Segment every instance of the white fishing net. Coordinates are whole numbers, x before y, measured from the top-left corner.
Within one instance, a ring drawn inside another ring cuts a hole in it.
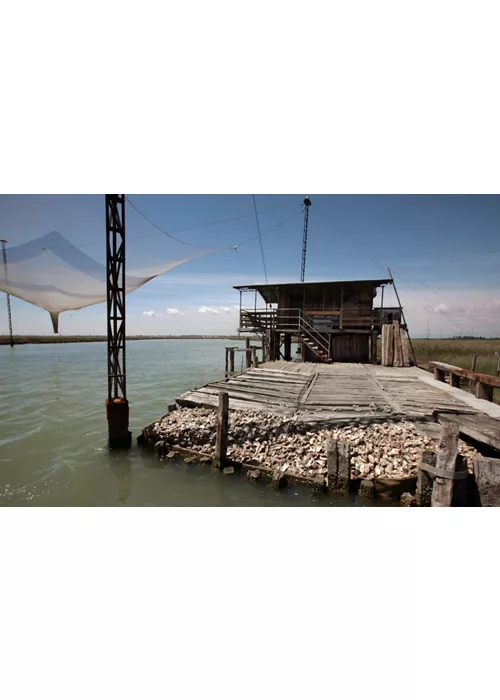
[[[51,316],[54,332],[58,332],[58,317],[61,312],[79,309],[106,301],[106,278],[105,227],[104,216],[102,226],[77,238],[69,231],[64,235],[56,230],[21,244],[7,247],[7,265],[0,263],[0,290],[47,310]],[[217,252],[215,249],[206,249],[185,243],[156,230],[148,224],[127,214],[126,255],[126,294],[134,291],[155,277],[191,260]]]

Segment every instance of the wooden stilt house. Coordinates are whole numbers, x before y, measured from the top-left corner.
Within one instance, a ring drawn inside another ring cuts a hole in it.
[[[300,344],[302,360],[312,362],[376,362],[377,339],[381,333],[382,325],[397,321],[401,323],[402,310],[398,308],[383,308],[383,289],[394,282],[390,279],[376,280],[336,281],[263,285],[244,285],[235,287],[240,293],[240,311],[239,332],[259,335],[265,344],[268,360],[292,359],[291,352],[292,338]],[[378,288],[382,289],[380,307],[374,308],[374,302]],[[248,293],[252,293],[253,305],[249,302]]]

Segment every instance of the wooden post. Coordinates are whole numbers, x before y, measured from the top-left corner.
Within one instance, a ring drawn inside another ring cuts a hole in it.
[[[399,321],[393,321],[394,346],[394,367],[403,367],[401,337],[400,332]]]
[[[476,398],[483,399],[489,401],[493,401],[494,387],[483,383],[479,381],[476,384],[476,390],[475,394]]]
[[[339,442],[330,440],[327,446],[327,454],[328,484],[330,489],[334,491],[347,493],[349,491],[350,479],[350,447],[349,443]]]
[[[451,386],[456,388],[460,388],[460,376],[456,374],[452,373],[451,372],[450,378],[450,382]]]
[[[468,473],[467,458],[461,455],[458,455],[456,461],[456,469],[455,471],[456,475],[463,474],[465,478],[461,478],[453,481],[453,487],[452,506],[457,507],[464,507],[468,505],[468,488],[467,479]]]
[[[230,348],[229,351],[229,371],[234,374],[235,370],[235,352],[234,348]]]
[[[445,371],[436,367],[434,369],[434,377],[436,380],[444,382],[445,380]]]
[[[259,364],[258,362],[257,351],[257,347],[254,346],[252,349],[252,364],[254,368],[257,368]]]
[[[388,337],[387,324],[383,324],[381,328],[381,365],[386,367],[387,363],[387,341]]]
[[[229,376],[228,375],[228,362],[229,352],[229,348],[226,347],[225,350],[225,377]]]
[[[476,364],[478,355],[474,353],[471,365],[471,371],[475,371],[476,369]],[[469,381],[469,391],[472,391],[474,384],[473,380],[471,378]]]
[[[435,468],[436,462],[436,454],[432,452],[428,451],[427,452],[423,452],[418,469],[417,484],[416,493],[417,505],[421,507],[427,507],[431,505],[432,492],[433,488],[433,482],[431,477],[425,469],[425,463]]]
[[[500,376],[500,357],[497,364],[497,368],[496,372],[497,376]]]
[[[378,335],[377,331],[373,331],[371,338],[371,360],[372,364],[377,364],[377,355],[378,339]]]
[[[248,336],[245,340],[245,346],[246,350],[245,354],[246,358],[246,367],[247,369],[251,367],[252,361],[252,352],[250,346],[250,339]]]
[[[292,358],[291,357],[291,336],[289,333],[285,333],[287,334],[284,334],[284,359],[289,362]]]
[[[216,445],[215,452],[215,458],[217,463],[220,468],[224,467],[226,462],[227,446],[228,424],[229,396],[227,392],[219,392],[219,405],[217,427]]]
[[[450,421],[442,425],[441,436],[439,442],[435,469],[448,472],[450,477],[454,474],[457,464],[459,429],[458,422]],[[436,476],[434,480],[431,502],[432,507],[450,507],[452,504],[454,483],[453,478],[444,478],[440,476]]]
[[[266,343],[265,336],[263,336],[262,341],[262,361],[263,363],[266,362],[267,357],[266,356]]]

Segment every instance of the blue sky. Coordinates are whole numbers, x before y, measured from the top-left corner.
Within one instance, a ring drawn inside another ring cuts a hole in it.
[[[461,195],[315,195],[310,193],[296,195],[256,195],[269,282],[299,281],[303,229],[302,199],[309,194],[311,201],[306,281],[387,277],[386,265],[390,265],[414,336],[469,334],[500,335],[500,196]],[[128,333],[234,333],[238,321],[234,306],[240,302],[233,285],[265,281],[251,195],[129,195],[127,196],[151,221],[188,243],[221,252],[194,260],[164,274],[127,296]],[[104,261],[104,195],[0,196],[0,235],[8,239],[10,247],[57,229],[74,244],[84,246],[88,255]],[[127,204],[128,270],[132,269],[143,253],[160,264],[180,247],[154,228]],[[103,304],[61,315],[61,334],[105,333],[105,308]],[[50,316],[43,310],[15,298],[12,299],[14,331],[19,333],[51,333]],[[0,307],[0,333],[8,330],[4,303]]]

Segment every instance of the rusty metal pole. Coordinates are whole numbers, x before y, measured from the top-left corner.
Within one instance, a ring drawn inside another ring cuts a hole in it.
[[[7,291],[6,296],[7,301],[8,321],[9,326],[10,346],[14,347],[13,335],[12,324],[12,319],[10,297],[10,295]],[[7,261],[6,248],[7,239],[0,239],[2,246],[3,261],[5,274],[5,280],[7,286],[8,284]]]
[[[119,447],[128,448],[131,444],[131,434],[129,430],[129,407],[126,391],[126,345],[125,324],[126,320],[125,299],[125,196],[106,194],[106,256],[107,278],[107,333],[108,367],[108,397],[106,401],[106,411],[108,423],[109,447]]]

